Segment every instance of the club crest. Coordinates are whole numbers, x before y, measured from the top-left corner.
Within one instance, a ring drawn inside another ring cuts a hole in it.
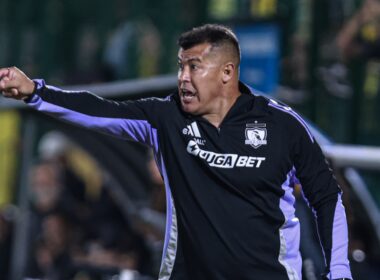
[[[267,144],[267,133],[266,124],[254,123],[256,124],[248,124],[246,125],[245,136],[246,137],[245,144],[247,145],[251,145],[252,147],[256,149],[261,146]]]

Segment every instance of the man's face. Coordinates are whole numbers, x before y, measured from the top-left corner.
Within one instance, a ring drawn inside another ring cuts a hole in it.
[[[208,43],[202,43],[185,50],[181,48],[178,54],[178,63],[179,67],[178,72],[178,87],[182,108],[186,112],[195,115],[205,115],[213,113],[217,110],[217,104],[218,94],[220,91],[222,83],[222,68],[220,54],[216,53],[210,53],[211,49],[211,45]]]

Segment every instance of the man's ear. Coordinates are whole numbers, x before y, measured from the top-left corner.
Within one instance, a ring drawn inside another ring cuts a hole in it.
[[[227,83],[229,81],[234,77],[236,69],[235,65],[231,62],[229,62],[225,64],[223,68],[222,79],[223,83]]]

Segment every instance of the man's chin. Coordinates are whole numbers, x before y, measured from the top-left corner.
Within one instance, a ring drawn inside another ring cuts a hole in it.
[[[187,104],[182,102],[181,104],[182,108],[182,109],[185,113],[192,114],[196,114],[196,110],[195,106],[191,104]]]

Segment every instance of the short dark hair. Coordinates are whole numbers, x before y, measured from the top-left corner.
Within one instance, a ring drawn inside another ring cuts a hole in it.
[[[207,24],[197,27],[195,27],[189,31],[182,34],[179,38],[177,43],[181,48],[185,50],[191,48],[196,45],[204,43],[208,43],[212,45],[212,47],[218,47],[223,45],[227,45],[232,46],[233,51],[236,56],[238,64],[240,63],[240,50],[239,43],[237,37],[231,29],[225,26],[218,24]]]

